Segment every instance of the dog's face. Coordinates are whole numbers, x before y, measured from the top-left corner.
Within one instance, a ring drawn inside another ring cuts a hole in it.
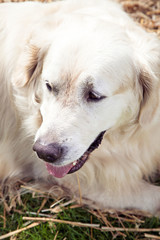
[[[89,154],[100,142],[104,133],[131,123],[137,119],[139,111],[141,96],[137,91],[138,75],[134,60],[132,49],[128,39],[119,29],[114,26],[106,28],[98,23],[91,25],[80,22],[75,24],[70,22],[61,26],[55,31],[54,37],[43,58],[42,70],[37,78],[38,84],[41,91],[41,102],[39,105],[40,112],[42,119],[41,125],[37,131],[35,138],[35,143],[33,148],[37,153],[39,157],[47,162],[47,168],[50,173],[57,177],[62,177],[68,173],[72,173],[82,167],[88,157]],[[37,64],[34,68],[34,73],[36,70]]]
[[[62,175],[71,170],[71,166],[75,165],[72,170],[78,170],[84,163],[88,155],[86,152],[94,141],[105,131],[122,125],[130,120],[133,115],[137,114],[138,105],[136,97],[133,90],[133,82],[136,77],[135,71],[131,57],[131,53],[128,47],[121,44],[121,41],[108,39],[107,33],[102,31],[95,33],[93,29],[88,33],[84,26],[82,32],[80,28],[78,31],[70,27],[67,29],[62,29],[58,31],[51,46],[44,60],[43,68],[41,76],[42,86],[42,103],[40,109],[43,121],[41,126],[37,132],[36,137],[36,142],[34,149],[38,154],[39,157],[57,166],[69,165],[64,171]],[[51,173],[61,177],[61,174],[56,174],[53,168],[47,166]]]

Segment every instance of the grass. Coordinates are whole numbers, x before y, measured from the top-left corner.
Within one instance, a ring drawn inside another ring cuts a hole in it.
[[[59,201],[45,195],[41,195],[36,193],[27,193],[11,201],[4,201],[0,206],[0,239],[22,240],[26,239],[43,240],[47,239],[60,240],[86,240],[121,239],[160,239],[160,219],[153,217],[143,217],[140,213],[132,212],[119,212],[119,213],[112,211],[100,212],[102,211],[88,209],[72,201],[65,199]],[[20,233],[14,234],[6,239],[4,235],[10,233],[21,228]],[[52,222],[54,221],[59,221],[58,223]],[[29,220],[25,219],[29,216]],[[55,206],[52,206],[54,202]],[[82,222],[84,226],[81,226]]]

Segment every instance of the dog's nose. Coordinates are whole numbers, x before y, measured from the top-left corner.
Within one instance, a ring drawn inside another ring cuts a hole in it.
[[[39,158],[43,159],[44,161],[52,163],[59,159],[60,159],[60,158],[62,154],[62,147],[60,147],[60,145],[56,143],[51,143],[47,145],[43,145],[39,142],[38,141],[34,143],[33,150],[36,151],[37,154]]]

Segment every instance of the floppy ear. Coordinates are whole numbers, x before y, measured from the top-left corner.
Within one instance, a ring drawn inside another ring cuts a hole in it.
[[[131,40],[132,45],[133,49],[133,54],[135,58],[135,62],[139,73],[138,89],[139,92],[139,85],[141,89],[141,106],[139,114],[139,122],[141,126],[148,125],[151,121],[156,120],[157,107],[159,103],[160,75],[160,41],[155,34],[146,32],[146,31],[138,26],[139,25],[134,24],[130,29],[127,29],[127,33]]]
[[[147,125],[152,122],[155,118],[156,113],[159,105],[159,84],[157,80],[157,78],[153,73],[151,74],[146,73],[148,72],[142,71],[141,71],[139,75],[139,82],[141,86],[142,92],[142,99],[139,116],[139,122],[141,126],[143,126]]]
[[[30,44],[28,44],[25,48],[23,52],[21,54],[17,62],[16,68],[15,68],[12,79],[12,83],[16,88],[20,88],[24,87],[30,83],[30,82],[34,82],[39,74],[41,73],[42,69],[42,64],[45,53],[44,50],[42,53],[42,50],[40,48]]]

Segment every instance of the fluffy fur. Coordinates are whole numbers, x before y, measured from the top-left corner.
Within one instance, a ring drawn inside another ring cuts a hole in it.
[[[80,183],[82,196],[101,208],[114,208],[119,209],[134,208],[148,211],[154,214],[158,212],[160,205],[160,187],[152,185],[149,181],[150,177],[156,174],[159,168],[160,160],[160,101],[159,97],[160,63],[160,40],[153,34],[146,32],[130,19],[117,3],[107,0],[68,0],[48,4],[36,3],[9,3],[0,5],[0,121],[0,178],[3,183],[7,178],[20,177],[31,177],[40,182],[40,179],[49,180],[50,185],[56,184],[66,189],[73,195],[78,195],[77,173]],[[106,130],[102,143],[99,148],[90,155],[89,159],[80,170],[76,173],[68,174],[64,177],[59,179],[49,175],[44,162],[38,158],[32,148],[35,141],[40,141],[44,145],[55,142],[64,148],[63,155],[54,164],[59,167],[69,164],[80,158],[99,134],[99,133]],[[93,91],[104,98],[97,101],[90,100],[89,93]],[[46,83],[48,83],[51,89],[47,88]]]

